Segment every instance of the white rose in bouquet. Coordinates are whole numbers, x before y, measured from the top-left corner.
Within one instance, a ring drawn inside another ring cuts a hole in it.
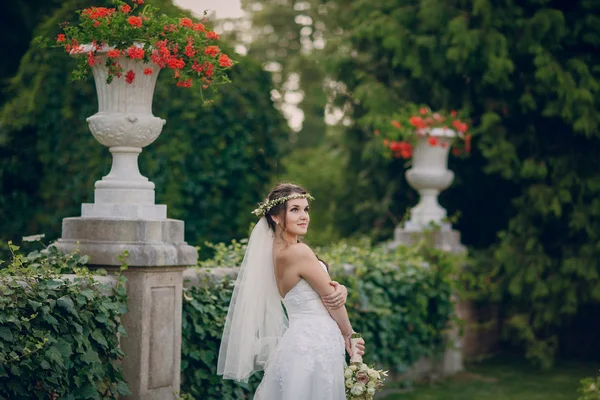
[[[357,396],[359,396],[363,394],[365,390],[365,386],[361,384],[356,384],[358,385],[353,386],[351,390],[351,394]]]
[[[346,380],[346,387],[350,389],[350,387],[351,389],[353,385],[353,381],[351,379],[347,379],[349,380]]]
[[[344,373],[345,378],[351,378],[353,374],[353,371],[351,369],[347,368]]]
[[[373,369],[370,369],[368,373],[369,377],[373,379],[379,379],[380,377],[380,373]]]
[[[368,388],[367,390],[367,394],[371,396],[373,396],[375,394],[376,390],[375,388]]]

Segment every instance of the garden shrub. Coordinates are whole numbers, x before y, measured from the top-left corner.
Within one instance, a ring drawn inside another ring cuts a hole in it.
[[[95,280],[89,271],[83,267],[87,257],[76,254],[65,255],[52,248],[26,256],[19,253],[19,248],[9,243],[12,257],[0,271],[0,399],[18,400],[23,399],[116,399],[118,395],[130,394],[122,375],[120,363],[124,355],[119,346],[119,336],[126,333],[120,321],[121,317],[128,309],[123,277],[118,276],[118,283],[109,296],[111,289]],[[60,275],[61,272],[75,272],[78,276],[72,280]]]
[[[349,293],[347,308],[355,330],[361,332],[367,343],[366,361],[401,374],[420,358],[435,356],[441,353],[445,347],[445,332],[454,316],[453,293],[453,276],[458,260],[450,254],[430,248],[423,244],[389,250],[383,246],[375,246],[365,239],[357,245],[342,243],[326,248],[316,249],[320,257],[329,263],[332,277],[348,287]],[[232,294],[234,279],[227,276],[216,281],[208,279],[199,285],[184,290],[182,341],[182,392],[196,399],[250,398],[260,380],[261,374],[254,375],[247,385],[238,384],[216,375],[218,353],[228,305]],[[244,242],[234,242],[230,245],[209,245],[215,253],[214,258],[200,262],[204,268],[225,267],[235,267],[240,264],[245,248]],[[223,260],[236,260],[236,264],[226,264]]]

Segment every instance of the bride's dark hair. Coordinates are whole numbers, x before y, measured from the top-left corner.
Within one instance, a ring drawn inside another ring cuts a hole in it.
[[[280,198],[295,194],[299,194],[303,195],[308,194],[308,191],[304,188],[298,185],[291,183],[280,183],[273,188],[267,197],[267,201],[271,201]],[[267,223],[272,231],[276,233],[276,224],[272,217],[277,216],[281,217],[283,222],[283,228],[286,229],[287,211],[287,201],[272,207],[265,215]],[[317,258],[325,264],[328,270],[330,270],[328,264],[317,256]]]

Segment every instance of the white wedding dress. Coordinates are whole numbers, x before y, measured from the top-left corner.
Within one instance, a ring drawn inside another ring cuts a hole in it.
[[[343,337],[337,324],[332,318],[323,303],[319,295],[306,280],[301,279],[286,295],[283,301],[289,320],[289,327],[280,340],[276,348],[267,361],[264,377],[255,394],[254,400],[346,400],[344,379],[345,351]],[[325,270],[325,265],[321,264]]]

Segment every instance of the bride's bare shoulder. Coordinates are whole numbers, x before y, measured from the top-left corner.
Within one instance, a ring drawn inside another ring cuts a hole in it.
[[[284,264],[288,265],[293,264],[307,260],[310,260],[316,257],[313,252],[309,246],[303,243],[297,243],[288,246],[280,251],[277,258]]]

